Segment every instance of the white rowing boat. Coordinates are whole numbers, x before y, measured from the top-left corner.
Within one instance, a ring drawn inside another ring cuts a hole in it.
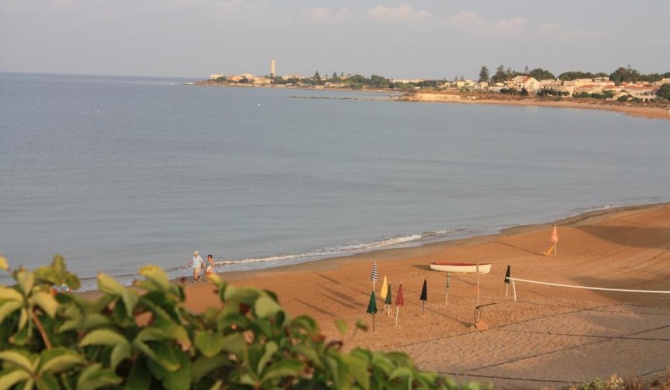
[[[477,269],[480,274],[486,274],[490,272],[491,267],[491,263],[465,263],[443,262],[432,262],[429,267],[433,270],[444,272],[461,273],[477,273]]]

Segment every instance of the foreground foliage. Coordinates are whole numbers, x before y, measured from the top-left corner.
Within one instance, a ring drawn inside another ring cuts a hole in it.
[[[144,266],[138,273],[144,278],[129,289],[103,273],[97,279],[100,294],[95,298],[74,294],[54,293],[54,288],[65,284],[76,290],[79,286],[78,276],[68,273],[63,257],[56,255],[51,265],[32,271],[21,269],[13,271],[14,286],[0,286],[0,388],[46,389],[149,388],[184,389],[270,389],[281,388],[304,389],[407,389],[416,388],[439,389],[479,389],[477,384],[458,385],[448,378],[416,369],[407,354],[374,352],[359,347],[348,353],[342,352],[342,341],[326,342],[314,320],[306,316],[292,318],[280,307],[276,296],[269,291],[229,286],[216,275],[210,277],[220,301],[220,307],[212,307],[199,314],[186,310],[184,287],[169,282],[167,275],[157,266]],[[8,263],[0,256],[0,268],[8,271]],[[346,333],[346,323],[337,322],[341,331]]]

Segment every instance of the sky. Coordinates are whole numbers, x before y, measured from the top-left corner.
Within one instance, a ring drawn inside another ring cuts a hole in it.
[[[670,71],[670,0],[623,1],[619,0],[419,0],[415,1],[227,0],[0,0],[0,72],[152,76],[206,79],[211,74],[233,75],[246,73],[269,75],[271,60],[276,60],[276,75],[298,74],[304,76],[341,74],[378,75],[394,79],[452,79],[459,76],[476,79],[483,65],[493,73],[499,65],[516,70],[543,68],[557,75],[567,71],[612,72],[621,66],[631,66],[643,73],[664,73]]]

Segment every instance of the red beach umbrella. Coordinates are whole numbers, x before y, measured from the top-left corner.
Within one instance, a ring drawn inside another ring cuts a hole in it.
[[[395,301],[396,307],[396,327],[398,322],[399,307],[404,305],[404,298],[403,296],[402,281],[399,286]]]

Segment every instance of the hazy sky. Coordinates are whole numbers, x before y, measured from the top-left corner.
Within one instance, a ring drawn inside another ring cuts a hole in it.
[[[248,0],[0,0],[0,71],[82,74],[180,76],[202,79],[213,73],[231,75],[249,72],[258,75],[270,74],[270,60],[276,59],[278,76],[293,73],[311,77],[317,70],[322,74],[359,73],[367,77],[375,74],[390,78],[476,78],[483,64],[493,72],[500,64],[516,70],[541,67],[557,74],[571,70],[612,73],[617,67],[630,65],[643,73],[670,72],[670,0],[623,1],[619,0],[500,0],[336,1],[302,0],[264,1]]]

